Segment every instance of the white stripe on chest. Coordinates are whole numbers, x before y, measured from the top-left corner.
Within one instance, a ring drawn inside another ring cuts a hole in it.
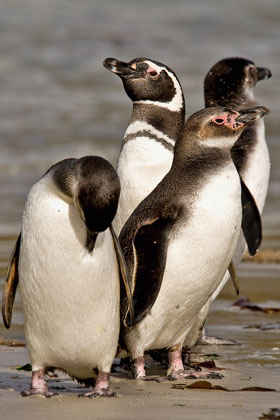
[[[143,131],[147,131],[153,136],[156,138],[163,139],[172,146],[176,145],[175,144],[175,141],[165,134],[150,124],[146,123],[147,122],[137,120],[129,125],[126,131],[125,136],[125,137],[129,135],[138,133],[141,135],[142,130]]]
[[[119,202],[118,211],[113,223],[118,234],[128,218],[141,201],[152,191],[167,173],[170,169],[173,159],[173,152],[167,149],[159,142],[148,137],[141,136],[133,139],[124,144],[121,151],[117,167],[117,172],[119,176],[121,184],[121,192]],[[174,141],[147,123],[137,122],[128,127],[126,134],[129,134],[140,131],[147,130],[153,134],[165,139],[171,144],[175,142]]]

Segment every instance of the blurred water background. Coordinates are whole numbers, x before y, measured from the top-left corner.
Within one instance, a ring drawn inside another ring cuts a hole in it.
[[[264,239],[263,248],[278,249],[280,244],[280,218],[279,209],[280,177],[279,101],[280,71],[280,0],[238,0],[227,2],[220,0],[53,0],[0,0],[0,198],[0,265],[1,283],[15,239],[20,230],[22,209],[30,186],[54,163],[66,157],[79,157],[89,154],[101,155],[116,164],[122,138],[129,121],[132,107],[119,78],[107,71],[101,64],[106,57],[113,57],[126,61],[136,57],[148,57],[169,65],[178,75],[185,93],[188,116],[203,107],[203,78],[211,66],[222,58],[230,56],[242,56],[252,59],[257,65],[270,68],[274,77],[258,84],[255,91],[261,105],[269,106],[271,113],[266,119],[266,129],[272,164],[270,185],[263,218]],[[7,334],[17,337],[23,337],[20,303],[17,297],[13,331],[8,333],[1,328],[0,335]],[[263,280],[266,281],[267,273],[275,279],[279,278],[279,265],[271,265],[268,270],[262,269]],[[249,263],[249,275],[247,264],[244,276],[253,277],[259,273],[259,265]],[[273,281],[272,299],[280,300],[279,282]]]

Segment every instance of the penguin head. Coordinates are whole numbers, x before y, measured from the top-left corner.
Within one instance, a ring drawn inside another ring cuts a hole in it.
[[[268,108],[261,106],[237,111],[224,107],[209,107],[195,113],[187,120],[184,131],[183,137],[193,139],[200,144],[206,146],[230,149],[238,139],[243,130],[250,124],[259,119],[269,112]]]
[[[120,183],[119,178],[115,170],[111,164],[103,158],[95,156],[87,156],[80,159],[77,166],[76,173],[77,180],[74,195],[74,203],[78,210],[82,219],[84,222],[89,233],[95,235],[106,230],[110,225],[116,214],[120,192]]]
[[[172,111],[180,111],[184,106],[184,99],[182,89],[176,75],[170,68],[163,64],[153,60],[145,58],[136,58],[127,63],[113,58],[106,58],[103,63],[104,67],[116,74],[121,78],[126,92],[130,99],[135,103],[144,103],[157,105],[171,110]]]
[[[225,106],[237,106],[254,99],[253,89],[258,81],[270,78],[272,74],[268,68],[257,67],[254,62],[245,58],[235,57],[231,57],[218,61],[209,71],[204,80],[204,87],[205,103],[207,107],[220,105]]]

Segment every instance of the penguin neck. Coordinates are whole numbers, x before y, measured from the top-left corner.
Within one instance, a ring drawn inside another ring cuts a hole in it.
[[[133,103],[133,111],[131,117],[130,123],[126,134],[129,134],[129,128],[134,125],[139,127],[139,131],[141,131],[141,125],[144,132],[149,126],[151,131],[162,133],[164,137],[167,137],[175,142],[176,141],[184,126],[185,112],[185,106],[183,101],[180,111],[171,111],[168,109],[151,104]]]
[[[188,140],[180,141],[175,145],[174,152],[174,157],[172,167],[175,168],[180,168],[181,171],[184,168],[191,168],[194,166],[192,165],[204,167],[205,165],[209,167],[217,168],[222,165],[226,165],[226,164],[231,162],[231,156],[229,147],[220,147],[213,145],[211,145],[203,144],[197,139],[189,136]]]
[[[253,92],[253,88],[245,88],[236,90],[236,87],[226,87],[223,92],[216,92],[210,88],[205,88],[205,108],[216,106],[222,106],[243,109],[259,105],[255,98]]]

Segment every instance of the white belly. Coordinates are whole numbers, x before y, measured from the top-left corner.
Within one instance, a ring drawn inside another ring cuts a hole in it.
[[[57,196],[52,188],[47,187],[49,177],[45,177],[31,189],[24,212],[19,266],[20,286],[24,314],[27,345],[34,370],[44,367],[53,366],[66,370],[69,374],[81,378],[93,377],[93,367],[109,372],[116,350],[119,330],[119,283],[118,268],[111,235],[108,229],[98,236],[93,253],[89,254],[85,247],[86,231],[75,207]]]
[[[150,313],[138,324],[134,330],[129,330],[126,339],[134,358],[140,355],[143,350],[168,347],[183,343],[184,338],[194,322],[196,315],[216,289],[221,281],[228,267],[237,242],[241,224],[241,207],[239,178],[233,165],[229,167],[223,173],[212,177],[210,181],[199,194],[192,208],[192,214],[184,226],[172,233],[168,247],[166,266],[161,289]]]
[[[167,173],[171,166],[173,158],[173,153],[164,147],[158,142],[146,137],[137,137],[136,139],[128,141],[123,147],[119,159],[117,167],[117,172],[120,178],[121,186],[121,192],[119,202],[118,211],[113,223],[115,229],[118,235],[123,226],[131,214],[138,205],[157,185]]]

